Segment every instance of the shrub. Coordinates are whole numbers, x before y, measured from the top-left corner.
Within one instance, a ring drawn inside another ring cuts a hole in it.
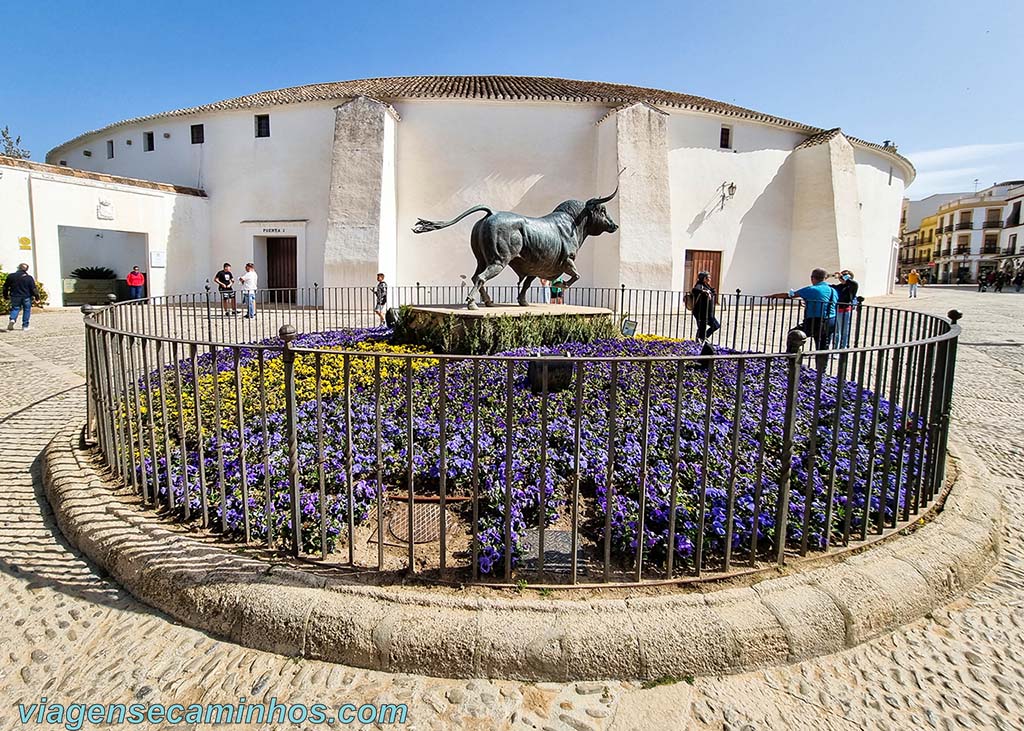
[[[38,302],[33,303],[33,307],[42,307],[48,304],[48,295],[42,283],[37,280],[36,285],[38,297]],[[8,314],[11,308],[9,299],[2,296],[0,292],[0,315]],[[1,289],[8,275],[0,266],[0,287]]]
[[[453,314],[443,318],[429,320],[407,305],[400,308],[393,342],[418,345],[434,352],[470,355],[492,354],[522,348],[534,348],[560,345],[566,343],[587,343],[616,337],[617,333],[611,317],[590,317],[577,315],[511,316],[460,318]]]
[[[117,279],[116,273],[111,268],[100,266],[90,266],[88,267],[80,267],[73,270],[70,274],[72,278],[92,280],[102,280]]]

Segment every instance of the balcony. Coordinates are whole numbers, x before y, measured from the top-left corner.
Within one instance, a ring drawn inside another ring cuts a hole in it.
[[[957,247],[955,253],[957,256],[970,254],[970,247]]]
[[[973,225],[973,221],[967,220],[969,221],[962,221],[956,224],[956,230],[960,231],[961,230],[972,230]]]
[[[943,230],[945,234],[946,233],[950,233],[954,230],[954,226],[952,224],[945,226]]]
[[[1002,251],[1002,255],[1005,256],[1010,256],[1015,254],[1015,247],[1005,247]]]
[[[998,254],[999,252],[998,247],[994,246],[986,246],[982,248],[981,253],[987,255]]]
[[[932,259],[937,258],[941,255],[941,253],[940,249],[936,249],[932,251],[931,257]]]
[[[1003,220],[986,220],[983,226],[984,229],[1001,229],[1003,226]]]

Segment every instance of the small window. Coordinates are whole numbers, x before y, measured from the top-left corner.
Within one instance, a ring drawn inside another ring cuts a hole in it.
[[[109,139],[106,143],[107,158],[110,159],[114,158],[114,141]]]
[[[204,143],[204,124],[195,124],[190,127],[191,133],[191,144],[200,144]]]
[[[262,114],[260,115],[255,115],[255,137],[259,138],[264,137],[270,137],[270,118],[269,114]]]
[[[732,128],[728,126],[722,125],[720,133],[720,149],[732,149],[732,137],[731,139]]]
[[[86,157],[90,157],[93,155],[92,154],[91,150],[84,150],[82,154]]]
[[[145,152],[149,152],[155,149],[154,132],[143,132],[143,148]]]
[[[65,160],[60,160],[59,163],[60,166],[67,166],[67,161]]]

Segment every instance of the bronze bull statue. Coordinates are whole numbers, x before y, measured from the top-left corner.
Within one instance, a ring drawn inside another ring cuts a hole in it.
[[[467,302],[468,309],[476,309],[475,297],[478,290],[484,304],[491,307],[494,303],[485,288],[485,283],[499,274],[507,267],[511,267],[519,277],[518,305],[527,306],[526,293],[536,277],[553,280],[564,274],[570,276],[563,286],[568,288],[580,278],[575,263],[576,255],[587,237],[616,232],[618,226],[609,216],[604,204],[614,198],[619,186],[607,197],[590,199],[586,203],[576,200],[568,200],[560,204],[548,215],[536,218],[505,211],[494,212],[486,206],[474,206],[450,221],[440,222],[419,219],[412,231],[418,233],[440,230],[455,224],[472,213],[483,212],[487,215],[475,223],[471,236],[471,245],[477,264]]]

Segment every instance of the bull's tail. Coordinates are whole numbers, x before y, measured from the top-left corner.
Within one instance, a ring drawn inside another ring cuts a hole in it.
[[[443,229],[457,223],[467,216],[477,212],[486,212],[487,216],[492,215],[493,211],[487,207],[480,205],[469,209],[450,221],[441,222],[418,219],[417,224],[412,228],[413,233],[423,233]]]

